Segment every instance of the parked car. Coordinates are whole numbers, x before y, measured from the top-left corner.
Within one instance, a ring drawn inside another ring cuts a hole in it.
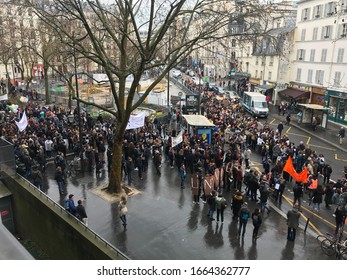
[[[214,93],[220,95],[224,95],[225,92],[223,87],[219,87],[215,86],[213,88]]]
[[[232,100],[235,100],[240,98],[237,94],[236,92],[232,91],[226,91],[226,95]]]
[[[196,76],[196,73],[192,70],[188,70],[187,73],[189,76],[194,77]]]
[[[172,77],[177,78],[182,78],[182,75],[181,71],[176,69],[172,69],[170,72]]]

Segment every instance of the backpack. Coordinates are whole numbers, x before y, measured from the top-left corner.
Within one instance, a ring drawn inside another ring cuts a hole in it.
[[[241,220],[245,222],[248,221],[249,217],[249,213],[244,211],[245,212],[242,212],[241,216]]]
[[[70,206],[69,201],[67,198],[64,203],[64,207],[66,211],[69,211],[70,210]]]

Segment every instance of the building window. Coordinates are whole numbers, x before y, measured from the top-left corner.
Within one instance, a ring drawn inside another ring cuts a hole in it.
[[[270,58],[269,66],[273,66],[274,62],[274,58],[272,55]]]
[[[341,3],[341,12],[346,13],[347,13],[347,0],[342,0]]]
[[[318,36],[318,27],[315,27],[313,30],[312,40],[314,41],[317,40]]]
[[[23,20],[20,20],[19,23],[20,28],[23,28],[24,27]]]
[[[313,71],[314,70],[310,69],[308,71],[307,83],[312,83]]]
[[[32,9],[30,7],[28,10],[28,16],[32,16]]]
[[[332,30],[333,27],[331,26],[324,26],[322,29],[321,39],[327,39],[331,38]]]
[[[324,71],[322,70],[316,70],[316,76],[315,83],[318,84],[322,85],[323,84],[324,76]]]
[[[232,47],[236,47],[236,39],[232,39],[231,44]]]
[[[262,60],[261,65],[264,66],[266,62],[266,57],[262,57]]]
[[[334,2],[330,2],[326,4],[325,5],[325,16],[332,16],[334,14],[335,10],[335,6]]]
[[[297,50],[297,60],[299,60],[304,61],[305,59],[305,51],[304,49],[301,49]]]
[[[344,54],[344,50],[343,48],[339,48],[338,50],[337,59],[337,63],[343,63]]]
[[[35,21],[31,20],[29,22],[30,27],[34,28],[32,27],[34,27],[34,22]]]
[[[335,72],[334,82],[334,86],[340,86],[341,78],[341,72]]]
[[[231,53],[231,58],[234,59],[236,58],[236,53],[237,52],[233,51]]]
[[[258,78],[258,70],[256,70],[255,73],[255,78]]]
[[[301,70],[303,69],[299,68],[297,70],[296,77],[296,81],[301,81]]]
[[[339,27],[339,38],[346,38],[347,36],[347,23],[343,23],[345,24],[341,24]]]
[[[302,15],[301,20],[304,21],[309,20],[310,8],[306,8],[302,10]]]
[[[321,62],[326,62],[327,54],[327,49],[322,49],[321,56]]]
[[[324,5],[318,5],[314,7],[313,12],[313,17],[316,18],[320,18],[322,14],[323,6]]]
[[[271,81],[272,79],[272,72],[269,71],[268,74],[268,81]]]
[[[315,56],[315,49],[311,49],[310,54],[310,62],[314,62]]]
[[[257,56],[256,63],[256,65],[259,65],[259,61]]]
[[[305,41],[306,33],[306,29],[302,29],[301,34],[301,41]]]

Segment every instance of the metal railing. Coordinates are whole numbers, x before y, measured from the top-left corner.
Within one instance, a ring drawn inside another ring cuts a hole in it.
[[[94,231],[88,227],[81,221],[77,218],[69,213],[59,204],[54,201],[48,196],[43,192],[31,183],[30,181],[23,177],[18,174],[15,176],[24,184],[30,187],[32,191],[36,192],[37,195],[44,201],[45,201],[55,208],[62,215],[64,215],[70,218],[72,222],[76,223],[78,226],[82,227],[84,231],[86,231],[91,235],[93,236],[95,240],[96,240],[105,246],[105,248],[111,249],[111,250],[115,252],[116,255],[123,259],[127,260],[131,259],[129,257],[112,245],[106,240],[100,236]]]

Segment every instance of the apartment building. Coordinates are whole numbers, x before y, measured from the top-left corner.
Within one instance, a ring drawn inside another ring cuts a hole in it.
[[[298,3],[298,14],[296,23],[295,42],[295,49],[292,55],[293,66],[291,67],[289,88],[299,90],[307,93],[309,98],[306,103],[323,105],[328,111],[328,116],[330,120],[343,123],[347,123],[347,19],[347,0],[334,1],[326,0],[303,0]]]

